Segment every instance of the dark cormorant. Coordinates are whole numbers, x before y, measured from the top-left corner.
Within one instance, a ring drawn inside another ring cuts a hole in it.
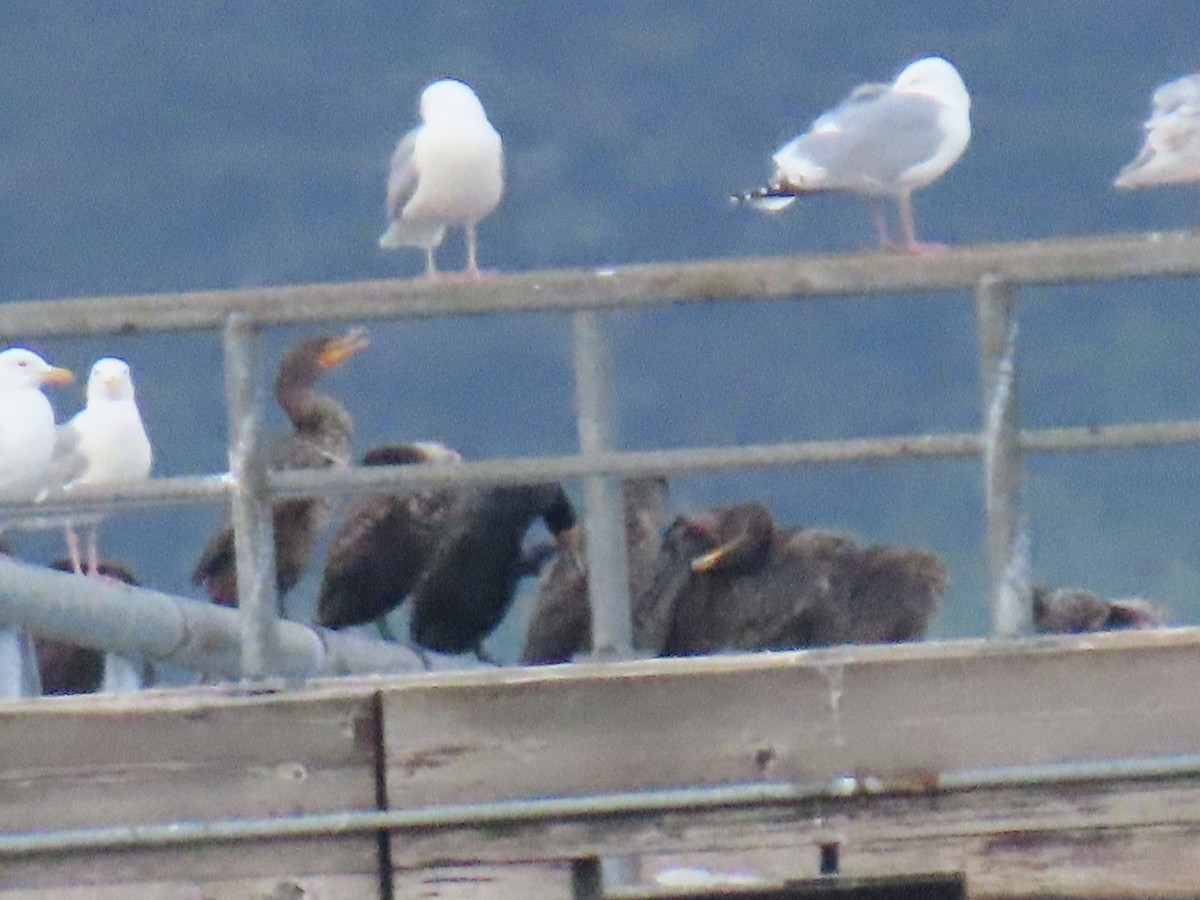
[[[60,695],[90,693],[100,690],[104,675],[104,655],[102,651],[46,638],[35,637],[35,646],[43,695]],[[104,562],[98,564],[96,571],[99,575],[137,587],[139,583],[126,568],[118,564]],[[73,572],[73,561],[67,557],[51,563],[51,568],[64,572]]]
[[[535,611],[527,631],[521,660],[527,665],[562,663],[591,648],[591,620],[583,549],[565,547],[556,554],[540,582]],[[646,595],[659,552],[661,531],[665,521],[668,489],[666,479],[656,477],[625,480],[622,486],[625,521],[630,594],[633,601],[634,647],[645,650],[641,636],[643,625],[636,599]]]
[[[577,534],[574,510],[560,485],[552,483],[517,485],[471,486],[458,490],[443,537],[411,595],[412,608],[411,637],[415,644],[431,650],[456,654],[471,650],[485,660],[479,645],[495,629],[511,605],[519,577],[529,572],[530,563],[521,546],[526,532],[536,518],[541,517],[559,546],[573,544]]]
[[[293,431],[277,441],[271,452],[271,468],[278,470],[350,465],[353,422],[346,409],[333,397],[315,392],[314,385],[322,373],[344,362],[368,345],[363,329],[352,329],[341,337],[320,337],[307,340],[290,350],[281,362],[274,386],[275,398],[293,425]],[[277,592],[281,597],[299,581],[313,553],[319,531],[330,508],[330,501],[319,499],[289,499],[275,503],[273,517]],[[232,528],[224,528],[209,541],[192,576],[194,584],[203,585],[213,602],[234,607],[237,602],[236,566]]]
[[[664,656],[701,654],[726,650],[790,649],[805,646],[911,640],[922,636],[945,585],[945,568],[935,556],[917,550],[886,545],[860,547],[848,535],[802,528],[777,528],[766,509],[755,503],[716,509],[677,520],[665,534],[651,596],[665,625],[661,651]]]
[[[1109,630],[1155,628],[1165,624],[1160,610],[1146,600],[1138,598],[1105,599],[1089,591],[1076,588],[1052,589],[1045,585],[1035,585],[1032,594],[1034,626],[1038,631],[1052,633],[1073,633]]]
[[[334,629],[368,623],[399,607],[420,576],[443,535],[455,494],[453,489],[439,488],[402,495],[366,495],[355,499],[329,545],[323,581],[319,595],[317,624]],[[362,465],[401,465],[462,461],[458,453],[435,443],[414,443],[376,447],[363,456]]]

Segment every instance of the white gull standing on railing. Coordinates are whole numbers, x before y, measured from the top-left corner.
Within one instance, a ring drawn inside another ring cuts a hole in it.
[[[387,213],[391,224],[378,241],[384,250],[418,246],[426,252],[426,276],[437,277],[435,254],[449,226],[464,226],[467,249],[466,274],[478,279],[476,224],[497,207],[504,189],[502,140],[488,119],[479,98],[467,84],[453,79],[441,79],[425,87],[420,99],[421,124],[404,135],[393,153],[387,187]]]
[[[62,473],[68,485],[106,485],[145,480],[149,476],[152,464],[152,450],[136,401],[130,367],[125,361],[114,357],[97,359],[91,370],[87,387],[85,407],[59,429],[58,445],[55,450],[56,466]],[[88,525],[87,554],[87,574],[94,575],[99,571],[98,540],[99,516],[89,516],[84,519],[73,517],[64,526],[71,564],[76,573],[84,572],[74,524],[83,520]]]
[[[73,374],[68,370],[52,366],[36,353],[24,348],[14,347],[0,352],[0,491],[14,493],[44,489],[56,440],[56,429],[53,408],[41,389],[46,385],[64,385],[73,382]]]
[[[1200,180],[1200,73],[1184,76],[1159,86],[1153,93],[1151,115],[1144,125],[1145,136],[1143,146],[1133,161],[1124,167],[1114,181],[1114,186],[1122,189]]]
[[[881,246],[916,252],[927,248],[916,241],[910,194],[940,178],[960,157],[970,141],[970,98],[956,67],[941,57],[925,57],[907,66],[892,83],[859,85],[840,105],[818,117],[807,131],[782,146],[772,157],[777,169],[769,186],[734,197],[771,212],[789,206],[797,196],[813,192],[846,191],[863,195],[869,199]],[[901,230],[901,244],[892,245],[879,203],[881,197],[893,197],[898,205]]]

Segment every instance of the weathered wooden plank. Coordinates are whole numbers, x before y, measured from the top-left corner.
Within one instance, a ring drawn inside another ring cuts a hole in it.
[[[200,693],[96,696],[61,702],[28,702],[0,707],[0,830],[21,830],[137,825],[183,820],[261,817],[377,808],[378,722],[373,694],[359,690],[339,694],[235,696]],[[0,869],[0,890],[45,891],[49,897],[70,890],[122,884],[127,896],[156,896],[157,884],[168,880],[203,886],[200,896],[254,896],[260,881],[339,875],[350,896],[378,896],[379,844],[376,834],[364,833],[331,838],[51,855],[8,859]]]
[[[0,889],[0,900],[374,900],[380,896],[378,878],[335,876],[280,878],[222,879],[199,882],[192,880],[160,880],[135,883],[99,884],[6,890]]]
[[[463,865],[401,870],[394,872],[393,889],[395,900],[433,900],[566,900],[570,898],[570,865],[560,863],[505,865]]]
[[[856,875],[893,875],[916,872],[951,873],[965,871],[970,854],[988,852],[999,859],[1003,847],[1035,845],[1093,831],[1138,833],[1158,829],[1186,833],[1200,828],[1200,776],[1102,781],[842,797],[824,796],[796,802],[705,810],[667,810],[507,824],[475,829],[446,827],[401,832],[391,844],[393,865],[417,866],[431,862],[545,860],[641,854],[644,861],[654,857],[713,853],[744,860],[746,853],[787,854],[788,868],[766,870],[770,877],[806,878],[821,875],[821,845],[838,845],[840,872]],[[903,861],[893,866],[880,861],[889,858]],[[1192,872],[1200,884],[1200,865]]]
[[[392,807],[759,781],[824,782],[847,773],[880,779],[936,783],[948,773],[998,766],[1039,766],[1065,762],[1195,754],[1200,746],[1200,693],[1191,688],[1200,677],[1200,629],[1149,635],[1099,635],[1012,641],[963,641],[907,646],[838,648],[704,660],[672,660],[429,676],[419,681],[396,681],[382,693],[389,801]]]

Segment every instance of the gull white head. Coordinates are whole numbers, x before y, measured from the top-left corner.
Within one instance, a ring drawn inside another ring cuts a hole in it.
[[[455,450],[438,441],[416,441],[412,444],[418,449],[429,463],[448,463],[457,464],[463,462],[462,456]]]
[[[0,352],[0,389],[9,390],[27,388],[39,388],[46,384],[63,385],[72,383],[73,375],[69,370],[53,366],[37,354],[25,348],[15,347]]]
[[[937,56],[931,56],[917,60],[902,70],[893,83],[893,90],[900,93],[919,94],[930,97],[957,112],[967,113],[970,107],[970,98],[964,83],[958,71],[949,61]]]
[[[97,402],[133,400],[135,395],[130,366],[123,360],[111,356],[97,360],[92,366],[87,387],[87,403],[90,405]]]
[[[428,122],[443,118],[475,117],[486,120],[486,114],[478,97],[469,85],[455,79],[442,79],[429,84],[420,95],[420,114],[423,121]]]

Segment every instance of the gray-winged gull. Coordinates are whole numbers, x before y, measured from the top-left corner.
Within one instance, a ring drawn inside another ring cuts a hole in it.
[[[957,69],[944,58],[929,56],[916,61],[901,71],[892,84],[861,84],[838,106],[818,117],[807,131],[782,146],[773,156],[776,171],[769,186],[735,197],[770,212],[789,206],[797,196],[813,192],[848,191],[868,197],[881,246],[891,247],[886,222],[878,202],[881,197],[893,197],[898,205],[901,230],[900,250],[917,251],[923,249],[916,239],[911,206],[911,192],[935,181],[959,159],[970,141],[970,98]]]
[[[426,252],[426,275],[432,279],[437,273],[435,254],[449,226],[464,226],[467,246],[467,275],[476,278],[480,275],[476,260],[476,224],[496,208],[504,189],[502,139],[489,121],[478,97],[468,85],[455,79],[441,79],[427,86],[420,97],[421,124],[401,138],[392,156],[387,187],[387,214],[391,224],[378,241],[383,249],[418,247]]]
[[[92,367],[87,386],[85,407],[60,428],[55,454],[57,467],[62,473],[68,485],[105,485],[144,480],[150,476],[153,454],[136,401],[130,367],[124,360],[113,357],[97,359]],[[93,575],[99,572],[98,541],[99,517],[89,517],[86,521],[88,528],[87,555],[87,573]],[[76,573],[82,573],[81,557],[73,519],[64,525],[71,566]]]
[[[1113,182],[1117,188],[1129,188],[1200,180],[1200,74],[1191,74],[1168,82],[1155,89],[1152,99],[1152,114],[1144,124],[1145,136],[1143,146],[1133,161],[1124,167]]]
[[[64,385],[73,382],[73,374],[68,370],[52,366],[40,356],[25,348],[13,347],[0,352],[0,491],[9,492],[32,491],[44,488],[56,442],[56,428],[53,409],[41,389],[45,385]]]

